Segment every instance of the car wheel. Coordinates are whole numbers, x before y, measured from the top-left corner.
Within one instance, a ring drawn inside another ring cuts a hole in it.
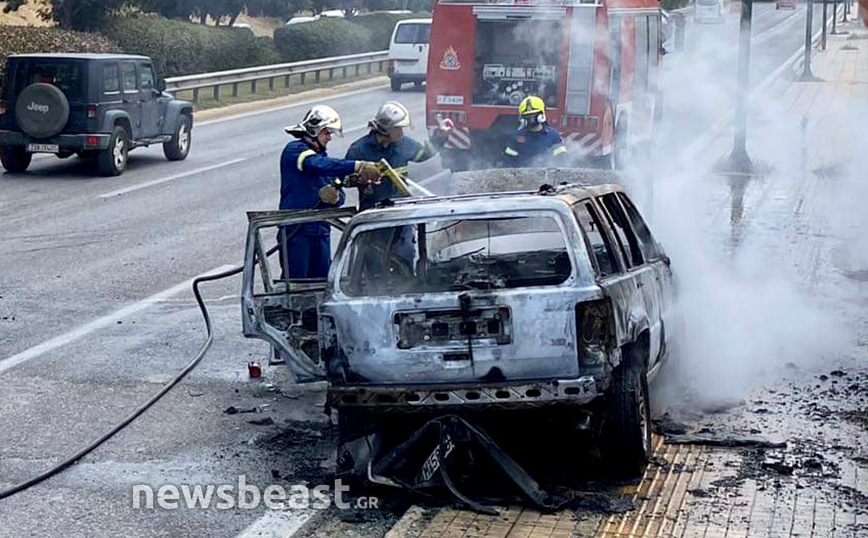
[[[651,454],[651,421],[648,385],[644,358],[635,355],[639,350],[638,346],[628,346],[622,364],[615,370],[612,384],[606,394],[606,413],[601,442],[601,453],[613,475],[623,477],[633,477],[641,475]]]
[[[401,89],[402,84],[399,80],[395,79],[390,79],[390,83],[391,89],[394,92],[399,92]]]
[[[192,122],[189,116],[185,115],[181,115],[177,124],[171,140],[163,144],[164,153],[167,159],[171,161],[177,161],[184,160],[189,153],[191,145],[191,139],[192,135],[191,130]]]
[[[108,148],[99,152],[98,158],[98,166],[100,174],[106,176],[117,176],[123,173],[126,167],[128,158],[129,146],[127,131],[122,126],[115,126],[109,141]]]
[[[23,146],[3,146],[0,150],[0,160],[4,169],[11,173],[22,173],[26,171],[32,160],[32,154],[27,152]]]

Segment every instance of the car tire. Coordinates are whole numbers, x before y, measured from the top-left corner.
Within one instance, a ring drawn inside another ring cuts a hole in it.
[[[17,98],[14,113],[16,122],[27,135],[37,139],[47,139],[59,134],[67,125],[70,115],[70,106],[66,95],[57,87],[51,84],[41,83],[36,83],[28,86],[21,91]]]
[[[394,79],[390,79],[390,83],[391,91],[396,92],[402,91],[401,90],[402,84],[399,80],[392,78]]]
[[[192,122],[189,116],[185,114],[180,116],[171,139],[163,144],[164,154],[169,161],[178,161],[186,159],[189,153],[192,139],[192,135],[191,130],[192,126]]]
[[[32,160],[32,154],[27,152],[23,146],[3,146],[0,150],[0,160],[4,169],[10,173],[24,173],[29,166]]]
[[[127,131],[122,126],[116,125],[114,128],[107,148],[99,152],[98,159],[98,169],[100,174],[106,176],[117,176],[123,173],[126,168],[127,164],[129,148],[129,137]]]
[[[639,347],[634,345],[626,347],[623,362],[613,373],[613,381],[606,395],[606,410],[601,442],[601,454],[611,474],[625,478],[640,477],[651,454],[651,420],[647,373],[644,358],[636,356]]]

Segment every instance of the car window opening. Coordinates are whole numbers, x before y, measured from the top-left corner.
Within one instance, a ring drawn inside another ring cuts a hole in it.
[[[340,283],[342,291],[351,296],[374,296],[457,291],[501,289],[558,285],[567,280],[573,270],[567,250],[567,242],[557,220],[547,216],[520,216],[421,222],[413,224],[384,227],[360,232],[353,242],[342,269]]]

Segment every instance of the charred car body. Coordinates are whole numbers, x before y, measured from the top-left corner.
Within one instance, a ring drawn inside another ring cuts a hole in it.
[[[242,301],[245,336],[265,339],[276,348],[299,380],[328,379],[328,405],[336,412],[340,434],[337,472],[413,488],[434,483],[440,463],[459,451],[460,438],[481,437],[504,470],[516,463],[500,449],[510,436],[542,440],[540,434],[568,449],[570,432],[592,431],[600,434],[600,453],[620,474],[640,474],[650,452],[649,381],[656,375],[670,351],[671,326],[675,324],[673,278],[667,257],[627,195],[615,184],[591,186],[566,185],[535,190],[410,199],[357,214],[352,210],[251,213]],[[284,282],[274,279],[273,263],[260,263],[277,227],[290,225],[323,219],[344,230],[327,282]]]

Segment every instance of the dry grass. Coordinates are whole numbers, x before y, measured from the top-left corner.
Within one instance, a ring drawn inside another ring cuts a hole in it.
[[[43,2],[38,0],[30,0],[27,4],[23,5],[17,12],[3,13],[3,9],[6,5],[6,2],[0,2],[0,25],[29,26],[44,27],[52,25],[39,17],[38,12]]]

